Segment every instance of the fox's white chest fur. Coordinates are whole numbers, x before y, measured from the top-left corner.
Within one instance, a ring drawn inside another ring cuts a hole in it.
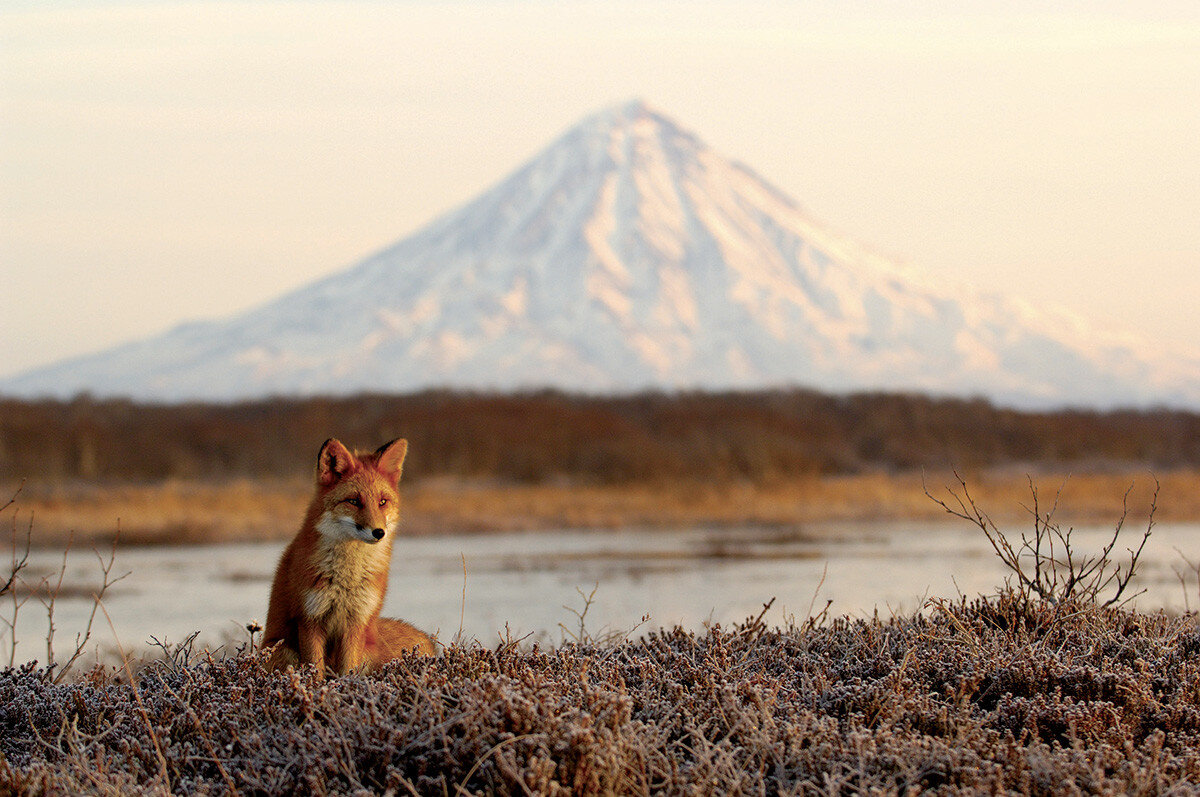
[[[390,548],[384,545],[373,545],[355,540],[337,539],[323,534],[316,552],[315,566],[320,578],[317,585],[306,590],[304,597],[304,611],[310,618],[321,621],[329,631],[338,632],[363,623],[380,609],[383,595],[376,581],[377,573],[389,566]]]

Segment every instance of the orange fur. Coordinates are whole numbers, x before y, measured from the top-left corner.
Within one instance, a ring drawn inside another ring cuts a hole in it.
[[[387,587],[392,541],[400,523],[398,486],[408,442],[395,439],[371,454],[352,453],[335,438],[324,443],[318,455],[315,492],[300,530],[282,554],[274,577],[263,641],[264,648],[274,648],[268,665],[276,669],[312,663],[322,675],[329,671],[339,674],[361,669],[373,669],[413,649],[425,655],[436,652],[433,638],[402,621],[378,617]]]

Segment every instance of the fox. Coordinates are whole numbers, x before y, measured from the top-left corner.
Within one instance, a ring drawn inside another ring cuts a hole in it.
[[[334,437],[321,445],[316,464],[316,488],[299,531],[281,555],[274,576],[262,642],[263,650],[271,650],[267,667],[277,670],[313,664],[319,676],[373,670],[411,650],[427,656],[437,653],[434,638],[404,621],[379,617],[387,587],[393,538],[398,530],[400,515],[399,483],[408,447],[406,439],[395,439],[369,454],[352,451]]]

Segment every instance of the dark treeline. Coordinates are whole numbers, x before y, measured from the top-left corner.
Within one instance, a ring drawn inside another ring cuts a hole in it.
[[[677,478],[767,480],[804,474],[854,473],[872,469],[963,468],[1032,463],[1083,465],[1136,462],[1159,468],[1200,465],[1200,415],[1170,410],[1022,412],[995,407],[987,402],[889,394],[826,395],[805,390],[747,393],[646,394],[622,397],[589,397],[545,391],[514,396],[435,392],[401,396],[368,395],[340,398],[274,399],[233,404],[142,404],[124,400],[0,401],[0,478],[46,481],[78,479],[151,481],[168,478],[230,479],[308,475],[321,442],[331,435],[363,448],[403,435],[411,441],[406,477],[458,476],[533,481],[561,478],[615,482]]]

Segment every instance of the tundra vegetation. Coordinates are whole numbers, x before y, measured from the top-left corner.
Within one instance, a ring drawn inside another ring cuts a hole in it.
[[[593,636],[586,626],[587,599],[558,646],[546,648],[503,636],[494,646],[451,643],[441,656],[395,661],[377,673],[319,681],[311,669],[270,673],[251,643],[216,652],[162,643],[158,656],[82,673],[35,665],[0,670],[0,791],[8,793],[458,794],[1026,793],[1156,793],[1191,790],[1200,779],[1200,636],[1194,617],[1129,610],[1140,548],[1154,523],[1154,502],[1145,528],[1129,540],[1123,513],[1106,548],[1085,555],[1035,492],[1032,532],[1005,537],[961,481],[951,490],[930,492],[939,507],[986,533],[1011,575],[992,595],[931,600],[916,614],[851,619],[817,611],[770,628],[755,616],[733,626]]]
[[[315,448],[331,435],[351,443],[407,437],[412,447],[405,480],[460,478],[531,484],[565,480],[578,484],[626,484],[651,481],[766,482],[803,475],[836,475],[955,468],[961,472],[1002,466],[1058,465],[1073,471],[1131,466],[1159,471],[1200,467],[1200,414],[1174,410],[1025,412],[993,406],[987,401],[876,393],[838,395],[792,390],[748,393],[650,393],[619,397],[593,397],[550,392],[508,395],[431,392],[397,396],[377,395],[265,400],[232,404],[140,404],[125,400],[20,401],[0,398],[0,480],[28,479],[31,484],[77,481],[140,483],[174,479],[282,479],[308,477]]]
[[[412,447],[404,477],[407,533],[574,527],[674,527],[942,517],[923,493],[922,474],[935,483],[951,481],[953,469],[968,475],[979,497],[1001,515],[1018,515],[1030,472],[1044,484],[1059,484],[1070,475],[1066,503],[1076,523],[1104,521],[1120,512],[1123,489],[1151,469],[1161,479],[1164,519],[1200,519],[1200,414],[1169,410],[1025,412],[996,407],[984,401],[887,394],[830,395],[795,390],[753,393],[696,393],[590,397],[550,392],[510,395],[432,393],[266,400],[228,405],[191,404],[149,405],[120,400],[24,401],[0,399],[0,489],[27,480],[22,504],[39,517],[38,545],[62,545],[73,532],[78,540],[105,541],[119,516],[123,541],[147,543],[284,539],[292,535],[311,489],[311,461],[321,442],[332,435],[357,445],[406,436]]]

